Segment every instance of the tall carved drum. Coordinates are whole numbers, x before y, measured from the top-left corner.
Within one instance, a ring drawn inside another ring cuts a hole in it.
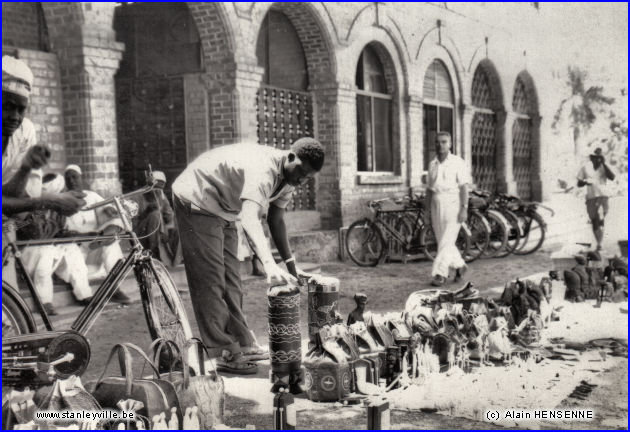
[[[298,286],[287,284],[273,287],[268,291],[268,316],[269,346],[271,362],[271,370],[272,392],[277,393],[281,387],[294,394],[300,394],[302,390],[299,385],[301,380],[301,362],[302,358],[300,324],[300,296]]]
[[[338,313],[339,291],[339,279],[331,277],[326,277],[315,275],[308,282],[308,316],[309,336],[310,344],[319,345],[318,338],[319,330],[326,325],[335,325]]]

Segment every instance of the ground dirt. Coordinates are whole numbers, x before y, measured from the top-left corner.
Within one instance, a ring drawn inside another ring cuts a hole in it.
[[[405,264],[399,263],[384,264],[374,268],[361,268],[349,263],[330,263],[322,265],[322,273],[340,278],[341,284],[341,298],[339,310],[344,317],[354,308],[353,295],[357,292],[363,292],[369,297],[368,309],[377,312],[401,311],[409,294],[417,290],[429,287],[430,275],[430,262],[415,262]],[[127,341],[148,347],[150,340],[141,304],[137,303],[123,308],[111,308],[105,311],[88,335],[92,345],[92,360],[83,382],[95,379],[103,369],[109,351],[115,343]],[[573,406],[578,402],[580,406],[596,409],[596,421],[586,424],[582,423],[570,425],[571,428],[627,428],[627,364],[599,374],[606,383],[599,386],[586,401],[566,400],[562,405]],[[539,252],[529,256],[482,260],[472,263],[466,279],[472,281],[482,293],[496,295],[498,287],[511,279],[549,270],[552,264],[548,254]],[[365,408],[336,406],[327,404],[320,409],[298,412],[298,429],[366,429]],[[478,429],[501,428],[492,424],[460,418],[454,418],[436,413],[393,411],[392,416],[392,427],[399,429]],[[252,279],[244,282],[244,308],[250,324],[261,344],[267,343],[266,284],[263,279]],[[257,413],[249,399],[236,397],[228,391],[225,423],[233,427],[244,427],[251,423],[259,429],[272,428],[272,418],[270,414]],[[189,294],[183,293],[190,318],[194,321]],[[268,376],[268,366],[260,369],[256,377],[261,378]],[[306,337],[306,322],[302,319],[302,335]],[[452,284],[447,287],[451,289],[459,288],[462,284]],[[138,374],[141,366],[137,364],[134,368]],[[305,312],[306,294],[302,299]],[[112,365],[112,373],[116,372],[117,365]],[[197,323],[192,322],[195,333]]]

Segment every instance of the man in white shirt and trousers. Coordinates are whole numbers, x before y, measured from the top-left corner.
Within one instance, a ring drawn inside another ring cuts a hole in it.
[[[601,148],[596,148],[594,152],[589,156],[590,162],[584,165],[580,170],[577,176],[578,182],[578,187],[587,187],[586,198],[586,202],[587,212],[592,225],[592,229],[597,243],[597,251],[601,251],[604,234],[604,221],[609,209],[608,200],[609,195],[607,185],[608,180],[612,181],[615,179],[615,175],[605,162]]]
[[[447,132],[439,132],[436,137],[436,158],[429,164],[428,185],[426,196],[426,208],[430,213],[427,222],[431,222],[438,244],[438,251],[432,267],[432,286],[443,286],[448,277],[450,269],[455,269],[456,273],[455,280],[459,280],[467,268],[466,264],[455,244],[462,224],[467,220],[468,204],[468,185],[472,182],[468,166],[463,159],[451,153],[451,135]]]

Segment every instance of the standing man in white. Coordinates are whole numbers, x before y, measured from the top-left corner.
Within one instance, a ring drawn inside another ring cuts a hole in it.
[[[609,209],[608,201],[609,197],[607,182],[615,180],[615,175],[606,163],[601,148],[597,148],[589,157],[590,163],[585,164],[580,170],[577,176],[578,182],[578,187],[587,187],[586,198],[586,202],[587,212],[592,225],[592,229],[597,243],[596,251],[601,251],[604,234],[604,221]]]
[[[436,139],[436,158],[429,164],[428,185],[426,196],[426,208],[430,210],[426,221],[431,223],[438,243],[438,252],[432,268],[432,286],[442,286],[446,282],[451,268],[456,270],[455,281],[459,280],[467,268],[466,264],[456,246],[456,242],[461,225],[467,220],[468,200],[468,185],[472,182],[468,167],[463,159],[451,153],[451,135],[447,132],[438,132]]]

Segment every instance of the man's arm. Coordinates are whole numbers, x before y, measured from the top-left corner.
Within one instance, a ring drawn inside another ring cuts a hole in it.
[[[256,253],[263,265],[269,281],[272,279],[284,280],[292,282],[298,282],[295,278],[277,266],[274,260],[260,221],[262,216],[262,209],[261,205],[254,201],[246,199],[243,202],[241,213],[241,222],[243,229],[248,237]]]
[[[84,194],[80,192],[66,192],[58,194],[42,194],[42,198],[17,197],[5,196],[3,192],[2,201],[2,213],[7,216],[11,216],[22,212],[46,209],[53,210],[67,216],[74,214],[86,204],[83,198]]]
[[[612,181],[615,179],[615,175],[613,172],[603,160],[602,163],[602,164],[604,168],[607,179]]]
[[[271,236],[283,260],[287,260],[292,258],[292,254],[288,238],[285,221],[284,222],[285,209],[273,205],[270,205],[267,219],[270,230]],[[286,264],[288,270],[293,276],[297,277],[297,270],[295,261],[291,261]]]
[[[458,223],[462,223],[466,222],[468,215],[468,202],[469,198],[468,185],[464,184],[459,187],[460,208],[458,216]]]
[[[13,197],[17,198],[25,195],[25,190],[28,179],[31,172],[31,168],[22,166],[14,176],[11,180],[2,186],[3,204],[5,197]]]

